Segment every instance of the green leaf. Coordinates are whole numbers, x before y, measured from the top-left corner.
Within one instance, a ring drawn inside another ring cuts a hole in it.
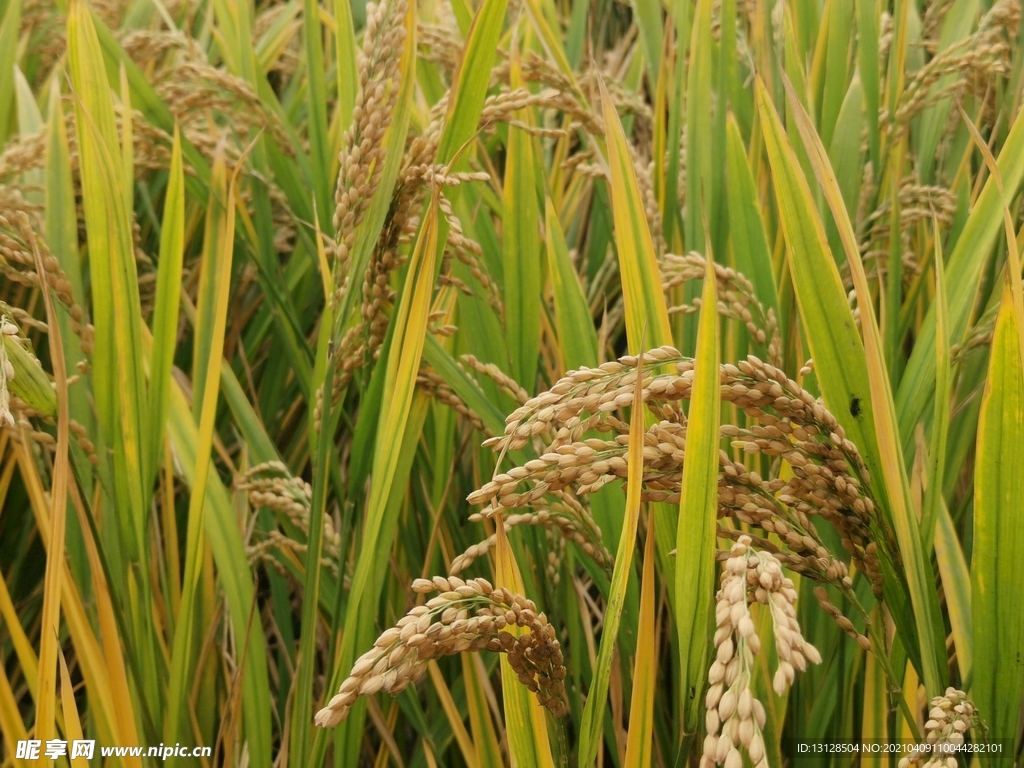
[[[652,759],[654,728],[654,706],[657,693],[657,619],[655,605],[655,564],[656,556],[654,522],[653,515],[649,520],[644,553],[640,608],[637,632],[637,650],[632,681],[633,687],[630,705],[630,715],[624,764],[630,768],[650,768]]]
[[[735,268],[753,282],[758,300],[767,308],[773,308],[778,315],[778,295],[772,269],[772,258],[761,214],[757,190],[737,123],[734,116],[730,114],[727,124],[726,156],[727,160],[727,187],[732,247]]]
[[[922,505],[921,536],[925,552],[931,551],[937,521],[941,516],[944,505],[942,491],[945,485],[944,474],[947,458],[947,440],[950,418],[950,401],[952,385],[952,375],[947,325],[946,292],[944,273],[944,262],[937,222],[933,221],[935,252],[933,260],[935,271],[936,292],[934,302],[936,317],[936,343],[935,348],[936,370],[936,393],[929,448],[929,462],[926,491]]]
[[[853,4],[846,0],[829,0],[828,24],[826,29],[819,32],[826,41],[824,75],[822,83],[821,108],[820,119],[818,124],[823,143],[829,147],[833,142],[833,135],[840,111],[850,83],[849,60],[850,45],[853,29]],[[859,135],[858,141],[853,145],[859,147]]]
[[[632,562],[641,508],[641,495],[644,465],[645,408],[643,402],[643,356],[640,354],[633,384],[634,388],[628,447],[627,495],[624,521],[615,558],[612,579],[605,610],[600,646],[591,687],[588,693],[580,727],[578,762],[579,768],[592,768],[601,744],[608,692],[622,612],[632,568]]]
[[[879,127],[880,87],[878,42],[880,37],[878,4],[876,0],[856,0],[857,50],[857,62],[859,77],[863,88],[864,104],[864,115],[867,124],[869,155],[877,179],[880,172],[880,159],[881,153]]]
[[[949,616],[956,656],[963,687],[967,687],[972,679],[973,670],[974,648],[971,600],[971,574],[948,509],[942,504],[939,511],[934,540],[934,547]]]
[[[550,198],[546,198],[545,227],[547,258],[554,302],[557,333],[566,371],[588,366],[596,366],[598,362],[598,340],[589,309],[577,274],[572,264],[556,211]]]
[[[876,322],[872,313],[862,312],[869,354],[860,337],[807,182],[762,84],[757,84],[757,96],[780,214],[798,305],[825,402],[863,456],[874,481],[872,488],[896,531],[900,551],[906,563],[906,580],[913,607],[913,624],[908,623],[902,611],[894,610],[894,617],[904,634],[904,643],[931,692],[944,690],[937,655],[941,647],[933,643],[934,619],[938,617],[935,596],[926,573],[916,521],[909,500],[909,488],[907,482]],[[848,243],[853,231],[825,153],[790,87],[790,104],[810,160],[818,174],[843,238],[860,295],[869,296],[856,248]],[[896,554],[886,551],[884,535],[879,531],[880,553],[892,563]],[[899,585],[885,581],[890,594]],[[916,625],[917,637],[907,630]]]
[[[540,343],[541,294],[543,287],[538,212],[537,187],[532,139],[525,129],[509,125],[504,182],[503,257],[505,328],[512,365],[512,376],[532,394],[535,386]],[[522,76],[518,49],[513,49],[509,82],[512,88],[522,87]],[[515,119],[525,124],[532,124],[530,109],[516,111]]]
[[[186,737],[189,732],[186,708],[190,694],[189,683],[192,679],[194,633],[199,629],[195,625],[195,606],[202,568],[207,492],[213,443],[230,290],[235,218],[234,185],[229,186],[223,155],[215,157],[209,207],[207,213],[199,293],[200,298],[195,327],[195,366],[193,376],[193,418],[199,425],[189,503],[185,564],[182,579],[182,596],[173,639],[164,740],[169,743]]]
[[[198,502],[203,508],[203,523],[205,538],[209,545],[227,607],[232,629],[240,650],[242,670],[240,695],[250,761],[262,763],[262,758],[270,756],[272,735],[271,716],[272,711],[266,646],[260,622],[253,620],[256,592],[241,533],[230,497],[206,451],[205,470],[197,461],[204,446],[201,439],[202,425],[198,428],[179,384],[175,383],[171,390],[168,434],[185,481],[193,493],[199,486],[200,474],[205,476],[205,502]],[[166,704],[160,711],[167,712]]]
[[[627,334],[631,353],[640,354],[639,341],[646,336],[652,348],[672,344],[671,329],[654,246],[624,132],[613,103],[602,83],[601,94],[611,180],[610,187],[615,240],[621,276]]]
[[[353,111],[358,89],[357,51],[350,0],[334,0],[336,28],[335,42],[336,48],[336,68],[339,108],[340,134],[351,124]]]
[[[1021,326],[1008,285],[1004,285],[992,343],[991,359],[979,419],[974,491],[974,540],[971,569],[974,654],[979,663],[974,665],[972,698],[989,727],[991,738],[1012,738],[1018,731],[1024,697],[1024,613],[1019,609],[1024,602],[1024,581],[1020,577],[1020,554],[1024,549],[1024,473],[1007,470],[1017,464],[1024,441],[1024,362],[1021,355]]]
[[[707,676],[709,631],[713,611],[717,530],[720,414],[721,410],[720,375],[720,338],[716,280],[705,278],[698,326],[693,388],[687,424],[678,522],[676,531],[675,614],[678,642],[680,678],[678,697],[685,740],[696,735],[704,707],[702,694]],[[714,275],[712,248],[709,241],[706,246],[707,275]]]
[[[51,83],[48,103],[47,146],[44,173],[44,197],[46,240],[52,254],[58,261],[71,287],[71,292],[82,313],[79,324],[88,323],[89,317],[83,284],[81,258],[79,250],[77,218],[70,152],[60,89],[60,78],[54,78]],[[82,385],[69,388],[69,406],[72,418],[84,427],[101,452],[106,453],[96,429],[96,420],[92,402],[92,375],[84,375]],[[67,370],[77,370],[77,364],[86,358],[79,335],[74,333],[71,314],[61,306],[57,312],[65,353]],[[86,491],[92,490],[92,476],[87,457],[74,451],[72,456]],[[101,463],[100,472],[105,474],[106,467]],[[70,535],[75,536],[73,526]]]
[[[963,338],[977,297],[980,275],[990,256],[1002,223],[1003,201],[996,179],[990,176],[977,199],[949,257],[946,266],[949,330],[951,340],[955,343]],[[910,459],[913,453],[914,431],[931,401],[935,386],[936,366],[935,356],[936,318],[934,305],[929,308],[919,331],[896,396],[896,406],[905,456]],[[1024,110],[1017,115],[998,156],[998,166],[1007,201],[1014,197],[1024,175]]]
[[[176,130],[174,137],[169,178],[163,212],[155,303],[153,314],[153,344],[150,364],[149,393],[147,411],[146,443],[144,456],[145,478],[150,486],[157,471],[163,449],[174,355],[177,342],[178,322],[184,250],[184,182],[180,137]]]
[[[548,734],[543,711],[535,695],[520,682],[517,674],[512,668],[506,655],[502,654],[500,658],[502,693],[508,740],[510,764],[516,768],[554,768]],[[495,518],[497,540],[495,550],[495,580],[498,588],[504,587],[518,594],[525,594],[526,590],[518,563],[505,533],[503,518],[499,513]],[[528,630],[509,624],[505,630],[518,636]]]
[[[318,211],[328,211],[331,201],[331,185],[327,175],[331,167],[330,142],[328,135],[327,98],[319,0],[303,0],[304,45],[307,65],[305,74],[306,100],[308,112],[307,125],[310,144],[310,169],[313,182],[313,189]],[[340,86],[342,77],[340,71],[338,77]]]
[[[508,0],[484,0],[477,11],[470,29],[462,59],[454,76],[447,107],[444,127],[437,154],[437,162],[444,164],[450,163],[462,147],[476,132],[490,80],[490,73],[493,65],[507,7]]]
[[[664,29],[661,15],[662,11],[660,0],[631,0],[635,20],[639,30],[644,49],[644,54],[647,65],[647,70],[652,93],[657,86],[664,35]]]
[[[8,0],[0,25],[0,148],[12,133],[13,119],[16,113],[15,94],[15,80],[12,76],[17,60],[19,34],[21,22],[21,10],[22,0]]]
[[[386,563],[396,532],[393,527],[384,527],[386,511],[397,503],[399,490],[405,486],[409,463],[402,460],[417,444],[394,440],[392,436],[404,434],[410,422],[417,377],[426,336],[438,244],[438,206],[435,198],[431,203],[411,257],[397,312],[392,320],[395,329],[388,353],[371,473],[371,488],[366,507],[366,515],[343,624],[346,629],[342,641],[338,664],[342,669],[350,669],[361,644],[368,642],[374,629],[371,623],[379,593],[383,586],[376,574],[379,564]],[[339,726],[347,742],[359,744],[359,717],[351,717]]]
[[[68,13],[68,56],[74,90],[83,206],[87,235],[95,333],[92,373],[95,405],[104,444],[113,447],[114,498],[120,529],[121,562],[142,561],[148,549],[147,526],[149,515],[142,483],[141,445],[146,389],[139,352],[142,347],[142,316],[132,232],[132,203],[127,198],[113,104],[100,46],[89,10],[82,0],[71,0]],[[139,639],[147,665],[156,665],[152,635]],[[149,568],[135,570],[144,601],[149,599]],[[148,670],[156,683],[155,667]]]
[[[687,250],[698,250],[706,245],[702,210],[707,212],[709,220],[713,221],[716,212],[711,148],[712,120],[711,96],[713,39],[711,35],[712,0],[697,0],[690,44],[691,56],[688,74],[686,102],[687,194],[685,241]]]

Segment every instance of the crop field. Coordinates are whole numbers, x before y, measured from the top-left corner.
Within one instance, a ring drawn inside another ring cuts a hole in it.
[[[0,765],[399,768],[1012,768],[1024,759],[1024,3],[1009,0],[0,0]]]

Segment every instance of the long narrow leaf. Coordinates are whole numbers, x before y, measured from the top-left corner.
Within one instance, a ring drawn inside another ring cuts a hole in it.
[[[1024,601],[1024,582],[1019,577],[1019,552],[1024,550],[1024,518],[1020,501],[1024,496],[1024,473],[1006,470],[1017,461],[1024,438],[1024,362],[1021,357],[1018,321],[1007,279],[1004,286],[992,344],[992,353],[979,420],[975,485],[974,540],[971,568],[972,594],[971,605],[973,621],[975,658],[980,662],[974,665],[973,699],[986,718],[993,738],[1012,738],[1018,731],[1024,694],[1024,614],[1018,608]]]
[[[578,768],[591,768],[601,747],[608,692],[619,628],[628,583],[632,570],[632,562],[641,508],[641,490],[643,474],[643,438],[645,427],[643,396],[643,359],[641,355],[635,376],[629,439],[627,479],[627,494],[625,516],[616,554],[612,580],[605,612],[600,647],[593,680],[584,709],[581,727]]]
[[[634,668],[629,727],[624,764],[630,768],[647,768],[651,765],[654,729],[654,707],[657,690],[657,662],[655,596],[655,535],[651,528],[655,523],[651,516],[644,551],[643,570],[636,658]]]
[[[945,690],[945,670],[942,632],[933,630],[940,614],[932,585],[934,579],[923,551],[917,519],[914,513],[891,390],[883,352],[881,334],[868,301],[871,292],[844,201],[822,144],[802,107],[787,83],[790,107],[810,163],[818,179],[837,225],[858,296],[865,297],[861,306],[864,358],[871,402],[872,430],[865,430],[865,439],[870,440],[872,431],[876,442],[861,444],[861,449],[881,472],[881,478],[904,564],[917,629],[922,665],[921,675],[928,690],[937,693]],[[819,237],[814,251],[802,255],[790,254],[794,262],[803,257],[819,258],[822,267],[835,265],[826,243]],[[810,286],[794,268],[798,299],[802,300],[810,289],[824,287],[827,283],[821,280]],[[807,331],[813,350],[822,346],[815,335],[820,327],[809,325]],[[850,327],[854,317],[845,303],[835,309],[846,309],[845,317],[836,317]],[[807,205],[804,215],[813,216],[813,209]],[[821,225],[811,231],[820,235]],[[831,273],[837,280],[838,275],[833,266]]]
[[[709,631],[713,609],[717,531],[719,448],[721,397],[719,381],[720,339],[716,280],[705,277],[704,283],[694,364],[694,379],[685,446],[678,523],[676,532],[675,615],[677,621],[680,685],[677,694],[684,727],[684,753],[688,739],[696,734],[702,706],[709,648]],[[708,240],[706,274],[713,274],[713,258]]]

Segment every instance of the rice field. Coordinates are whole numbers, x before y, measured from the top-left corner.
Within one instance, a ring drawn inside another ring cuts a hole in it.
[[[1021,764],[1024,747],[1024,210],[1024,32],[1018,0],[0,0],[0,768],[56,761],[61,765],[428,768],[1005,767]]]

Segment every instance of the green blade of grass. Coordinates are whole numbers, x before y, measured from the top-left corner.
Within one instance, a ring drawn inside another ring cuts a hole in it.
[[[203,425],[197,426],[180,386],[176,382],[171,391],[168,433],[184,480],[194,494],[204,476],[205,502],[195,502],[204,508],[203,521],[205,538],[209,545],[227,607],[233,633],[237,639],[241,674],[241,698],[245,738],[251,762],[269,766],[272,751],[271,700],[266,647],[261,624],[253,613],[256,591],[234,507],[210,457],[210,450],[201,438]],[[204,447],[206,456],[205,469],[197,462]],[[162,706],[160,711],[167,712],[167,706]]]
[[[608,188],[611,199],[614,238],[623,296],[627,342],[631,353],[640,355],[645,338],[652,347],[672,346],[672,332],[656,254],[635,172],[622,126],[606,87],[601,81],[600,86],[610,180]],[[655,503],[652,510],[658,522],[655,527],[658,555],[663,577],[671,583],[674,565],[669,554],[675,543],[677,507],[664,503]],[[639,608],[632,597],[624,608],[631,618]],[[605,519],[601,521],[602,528],[614,531],[618,522]],[[625,625],[631,629],[632,620]]]
[[[60,78],[54,78],[50,86],[47,128],[47,144],[44,174],[45,191],[44,196],[46,239],[51,252],[58,261],[71,287],[71,293],[81,310],[80,326],[90,321],[83,283],[75,203],[75,193],[65,117],[61,100]],[[96,429],[96,420],[91,400],[92,396],[91,375],[84,375],[85,382],[69,389],[69,405],[71,417],[83,426],[102,454],[106,453]],[[78,363],[86,358],[80,336],[73,332],[73,318],[62,306],[58,312],[58,320],[63,339],[68,370],[75,370]],[[77,470],[87,492],[92,490],[92,475],[87,458],[75,452],[73,456]],[[105,473],[107,467],[101,463],[100,471]],[[84,582],[85,574],[79,571],[78,575]]]
[[[1024,584],[1019,575],[1019,554],[1024,548],[1024,518],[1020,501],[1024,496],[1024,473],[1006,470],[1018,461],[1024,440],[1024,362],[1021,357],[1019,320],[1008,284],[1004,286],[992,344],[992,351],[979,420],[974,492],[974,540],[971,569],[972,596],[971,601],[975,659],[986,661],[974,665],[972,697],[988,724],[991,738],[1011,738],[1018,732],[1024,689],[1024,615],[1018,607],[1024,602]]]
[[[131,105],[131,95],[126,70],[122,61],[119,70],[119,93],[122,107],[121,146],[121,160],[122,182],[124,189],[125,200],[131,202],[134,198],[135,167],[134,160],[134,138],[133,115]]]
[[[335,65],[337,80],[339,108],[340,134],[350,125],[358,88],[357,65],[357,51],[350,0],[334,0],[336,31],[335,35],[336,57]]]
[[[890,376],[885,363],[881,333],[868,298],[871,294],[852,224],[822,143],[787,82],[790,108],[809,160],[830,208],[845,250],[857,295],[864,298],[860,303],[863,334],[863,356],[870,400],[870,420],[864,426],[864,442],[857,445],[866,458],[876,483],[880,480],[904,565],[920,647],[920,665],[916,664],[927,689],[936,694],[945,690],[946,674],[944,639],[937,598],[932,587],[934,576],[924,553],[918,523],[913,507],[890,385]],[[794,168],[792,175],[798,185],[789,189],[783,199],[783,209],[788,202],[806,224],[817,222],[803,237],[813,247],[802,253],[790,252],[798,300],[802,311],[808,294],[816,290],[815,301],[834,301],[831,319],[852,330],[854,326],[853,313],[841,298],[842,287],[806,185]],[[820,325],[813,324],[814,318],[805,314],[805,326],[815,359],[824,339]],[[827,402],[846,404],[853,391],[828,387],[826,379],[817,368]],[[816,269],[819,278],[810,283],[805,277]],[[808,264],[798,269],[796,265],[800,259],[808,259]],[[822,279],[822,272],[832,275],[832,282]],[[860,338],[854,333],[851,338],[860,347]]]
[[[925,552],[931,551],[937,521],[941,515],[944,504],[942,493],[944,486],[944,474],[947,458],[946,451],[950,417],[950,401],[952,385],[952,375],[947,325],[946,292],[944,273],[944,261],[937,221],[933,221],[935,252],[933,261],[935,272],[935,290],[936,344],[935,348],[936,370],[935,401],[930,440],[927,485],[922,505],[921,536]]]
[[[537,192],[532,136],[525,129],[509,125],[504,182],[503,266],[506,333],[511,360],[513,377],[532,394],[535,384],[540,343],[540,325],[542,281]],[[522,87],[522,74],[518,48],[513,47],[509,86],[516,88]],[[515,119],[528,125],[533,122],[528,109],[516,111]]]
[[[689,741],[696,735],[703,707],[703,692],[707,672],[709,631],[713,609],[717,528],[719,453],[719,429],[721,405],[719,378],[720,337],[716,280],[705,277],[704,282],[695,356],[693,388],[688,419],[676,539],[675,604],[680,676],[678,699],[683,727],[681,756],[688,754]],[[706,245],[707,275],[714,275],[712,250],[709,240]]]
[[[448,103],[444,127],[437,153],[438,162],[446,164],[455,158],[456,154],[476,131],[489,84],[490,72],[493,65],[509,0],[485,0],[480,5],[473,19],[462,58],[454,77]]]
[[[636,655],[632,682],[633,688],[630,705],[630,716],[624,764],[630,768],[649,768],[652,758],[654,727],[654,707],[657,691],[657,664],[655,590],[655,561],[656,557],[654,519],[651,515],[645,544]]]
[[[131,230],[131,206],[125,198],[122,177],[117,160],[121,154],[114,119],[114,108],[95,31],[87,7],[78,0],[69,4],[68,35],[72,79],[77,96],[76,110],[85,218],[94,301],[95,345],[93,359],[93,376],[97,411],[107,442],[114,446],[116,502],[125,512],[119,518],[132,526],[125,542],[130,560],[139,558],[145,549],[143,532],[147,515],[143,502],[140,459],[141,409],[145,407],[145,384],[137,358],[141,343],[141,310]]]
[[[730,114],[727,124],[726,156],[727,160],[727,186],[730,232],[735,269],[750,278],[754,285],[758,300],[767,308],[772,308],[778,314],[778,295],[772,269],[772,259],[759,206],[757,189],[737,122],[734,116]]]
[[[863,90],[859,76],[854,75],[843,99],[829,148],[829,158],[848,213],[852,220],[856,215],[860,197],[864,160],[860,138],[864,131]],[[845,251],[839,239],[837,228],[831,219],[826,219],[826,227],[830,249],[841,265],[845,258]]]
[[[880,36],[878,30],[878,13],[876,0],[856,0],[857,50],[857,64],[859,77],[863,87],[864,103],[864,114],[867,125],[869,155],[876,177],[880,172],[881,143],[879,131],[879,114],[880,98],[879,85],[880,81],[878,41]]]
[[[51,292],[44,288],[42,295],[47,320],[50,327],[49,338],[53,362],[54,385],[57,401],[57,436],[49,497],[50,511],[50,524],[40,620],[41,630],[34,736],[44,742],[56,736],[55,712],[57,683],[56,674],[57,658],[59,654],[61,601],[63,582],[68,576],[65,558],[68,487],[70,471],[69,452],[70,433],[68,399],[68,380],[62,342]],[[45,273],[43,258],[37,244],[33,241],[32,245],[37,273],[41,275]]]
[[[600,646],[591,687],[588,693],[582,716],[578,757],[578,768],[589,768],[593,766],[602,743],[608,692],[618,635],[628,583],[632,570],[632,562],[641,508],[641,496],[643,472],[643,446],[645,430],[645,408],[643,402],[643,360],[640,356],[635,376],[633,401],[630,422],[627,479],[627,495],[624,521],[615,557],[612,579],[604,615]]]
[[[424,358],[456,393],[481,419],[489,431],[495,435],[502,434],[504,429],[504,415],[494,402],[487,398],[483,391],[433,335],[429,335],[426,340],[423,352]]]
[[[518,676],[509,663],[506,655],[502,654],[499,662],[501,671],[502,689],[510,763],[517,768],[554,768],[545,717],[536,695],[519,682]],[[497,538],[495,552],[495,586],[507,588],[518,594],[525,594],[526,590],[519,566],[504,530],[503,516],[499,514],[494,517]],[[517,635],[530,630],[508,624],[505,630]]]
[[[163,449],[173,362],[177,337],[185,237],[184,188],[180,134],[176,129],[172,150],[169,179],[165,199],[161,229],[160,252],[153,320],[153,345],[151,354],[147,412],[146,441],[143,464],[146,469],[144,476],[149,487],[156,475]]]
[[[1003,200],[995,178],[989,176],[949,256],[946,266],[949,330],[951,340],[957,342],[963,338],[979,288],[979,276],[988,260],[1002,224]],[[914,429],[923,416],[934,392],[935,380],[935,346],[936,326],[935,309],[931,306],[919,331],[896,396],[896,404],[904,452],[908,459],[912,456]],[[1014,197],[1024,175],[1024,111],[1016,116],[998,157],[998,167],[1007,201]]]
[[[202,552],[206,509],[206,497],[217,407],[231,277],[235,213],[233,185],[229,186],[227,172],[222,154],[215,159],[211,188],[210,206],[207,211],[200,294],[205,296],[199,307],[196,325],[196,371],[193,376],[194,387],[193,418],[199,425],[189,508],[181,603],[174,632],[166,710],[167,714],[164,741],[170,743],[188,737],[186,707],[193,674],[193,650],[197,593],[203,566]],[[204,359],[200,368],[199,355]]]
[[[961,688],[969,689],[973,673],[974,648],[971,597],[971,575],[955,527],[944,502],[939,508],[934,538],[934,548],[944,591],[959,671],[962,682]]]
[[[18,134],[20,138],[24,139],[44,129],[44,125],[39,108],[30,86],[20,67],[14,66],[14,73]],[[24,194],[29,201],[38,204],[42,202],[45,186],[43,169],[32,169],[24,172],[21,176],[21,183],[24,187]]]
[[[648,76],[652,92],[656,89],[659,78],[660,64],[664,35],[661,4],[658,0],[632,0],[631,4],[634,12],[641,39],[643,43]]]
[[[477,761],[481,768],[500,768],[503,764],[500,745],[487,705],[486,697],[481,681],[487,674],[481,672],[483,665],[478,656],[468,654],[461,654],[461,663],[467,699],[467,707],[471,731],[476,750]]]
[[[933,183],[937,148],[948,123],[949,112],[952,105],[952,98],[948,96],[939,100],[924,111],[921,117],[917,156],[921,159],[917,170],[924,184]],[[936,54],[941,53],[970,35],[978,16],[980,4],[978,0],[956,0],[950,6],[943,19],[937,47]],[[960,73],[948,73],[938,79],[932,87],[934,93],[944,93],[960,77]]]
[[[686,71],[690,38],[691,10],[689,0],[677,0],[670,8],[673,12],[674,37],[673,42],[675,60],[672,72],[672,96],[669,100],[666,132],[667,154],[664,173],[665,181],[662,201],[662,211],[667,247],[674,252],[683,249],[683,226],[680,196],[685,190],[680,188],[679,170],[682,158],[682,142],[677,139],[681,136],[686,116],[684,95],[687,81]],[[658,87],[668,90],[667,74],[663,74]],[[662,61],[664,67],[669,60],[666,55]]]
[[[828,42],[825,47],[824,76],[822,80],[821,109],[818,125],[823,144],[830,146],[843,101],[847,93],[850,81],[849,62],[849,50],[854,24],[854,5],[847,0],[830,0],[831,9],[828,15],[827,28],[819,31],[820,39]]]
[[[325,512],[324,503],[316,501],[310,512],[304,591],[309,598],[303,605],[302,618],[302,634],[300,639],[297,699],[299,711],[312,707],[312,692],[313,670],[312,664],[300,662],[313,656],[315,643],[309,628],[315,636],[315,627],[319,617],[319,606],[322,584],[323,529]],[[317,215],[315,222],[318,261],[320,265],[326,306],[321,322],[321,329],[329,329],[331,325],[331,282],[325,247]],[[293,754],[305,759],[310,725],[301,718],[293,718],[291,725]],[[332,380],[327,358],[328,334],[321,332],[318,345],[316,377],[327,375],[328,381]],[[318,448],[318,458],[322,465],[315,492],[326,502],[326,486],[328,479],[323,463],[329,460],[331,449],[326,443]],[[324,382],[322,391],[329,391],[329,384]],[[340,596],[341,585],[337,585]]]
[[[303,41],[307,63],[305,84],[307,98],[308,122],[307,126],[310,145],[310,168],[313,184],[313,194],[318,210],[328,211],[331,199],[331,190],[328,175],[331,164],[328,130],[327,99],[322,32],[319,10],[321,6],[317,0],[304,0],[303,7],[304,36]],[[339,72],[339,85],[342,76]]]
[[[140,354],[142,347],[142,313],[132,227],[132,202],[127,192],[110,85],[92,16],[82,0],[69,2],[67,22],[68,54],[74,91],[83,205],[87,235],[95,331],[92,369],[96,408],[104,443],[113,448],[113,498],[116,514],[117,550],[113,560],[123,608],[133,614],[135,637],[126,640],[137,658],[138,673],[145,677],[140,689],[147,711],[156,711],[161,679],[154,626],[139,616],[148,613],[153,596],[149,568],[136,565],[148,562],[148,495],[143,491],[142,464],[143,412],[146,406],[146,386]]]
[[[384,387],[371,473],[372,484],[366,507],[367,511],[343,624],[346,629],[337,664],[344,669],[352,668],[359,647],[368,642],[375,628],[366,621],[375,613],[376,598],[383,585],[374,578],[376,567],[387,559],[396,531],[383,528],[385,512],[397,492],[401,455],[416,448],[393,440],[391,436],[404,434],[410,415],[427,327],[438,243],[438,209],[436,200],[431,203],[411,258],[397,313],[394,318],[395,329],[387,359]],[[360,718],[353,716],[339,726],[345,742],[359,744]]]
[[[84,739],[78,708],[74,696],[70,673],[62,650],[59,657],[61,688],[61,702],[65,725],[65,736],[68,743]],[[72,768],[88,768],[88,761],[82,754],[69,759]]]
[[[885,406],[884,400],[875,402],[864,345],[857,331],[835,263],[828,250],[823,228],[805,178],[793,149],[786,138],[777,114],[762,84],[757,84],[758,106],[765,132],[765,140],[775,190],[780,202],[780,218],[788,247],[787,254],[803,326],[815,365],[815,370],[825,401],[851,440],[862,453],[873,478],[886,478],[886,469],[881,465],[876,434],[876,409]],[[903,628],[919,626],[927,615],[909,617],[894,609],[894,618]],[[919,669],[922,656],[916,652],[919,640],[909,633],[903,640]],[[914,531],[914,542],[900,540],[901,545],[920,551],[920,540]],[[928,653],[929,664],[934,671],[934,654]],[[890,589],[902,584],[893,585],[888,578],[885,585]],[[904,489],[898,482],[894,489],[900,494]],[[889,472],[900,472],[898,468],[889,466]],[[886,547],[879,547],[884,556]]]
[[[572,264],[558,217],[550,198],[546,198],[545,223],[545,234],[548,264],[554,302],[557,333],[565,369],[572,370],[587,366],[596,366],[598,362],[598,339],[578,276]]]
[[[874,444],[867,366],[863,345],[857,333],[834,261],[827,249],[820,219],[816,212],[811,194],[794,152],[786,137],[778,116],[763,85],[757,85],[757,99],[774,186],[779,202],[781,225],[789,246],[787,252],[804,327],[814,360],[815,368],[826,402],[855,444],[862,449]],[[860,417],[854,417],[849,410],[854,397],[863,403]]]
[[[707,212],[710,221],[716,211],[713,195],[714,189],[712,158],[710,149],[712,129],[711,86],[713,81],[712,68],[712,54],[713,40],[711,33],[712,0],[698,0],[692,27],[690,46],[691,56],[687,78],[686,119],[687,178],[686,201],[685,242],[687,250],[699,250],[705,246],[704,221],[702,215],[702,205]]]
[[[12,74],[17,62],[18,44],[21,22],[21,10],[22,0],[8,0],[0,25],[0,73],[4,73],[0,79],[0,147],[2,147],[11,134],[16,113],[15,94],[15,80]]]
[[[639,342],[645,334],[652,348],[672,344],[671,329],[653,242],[623,129],[610,96],[602,84],[602,105],[611,177],[610,185],[615,241],[620,268],[627,334],[631,353],[640,354]]]

